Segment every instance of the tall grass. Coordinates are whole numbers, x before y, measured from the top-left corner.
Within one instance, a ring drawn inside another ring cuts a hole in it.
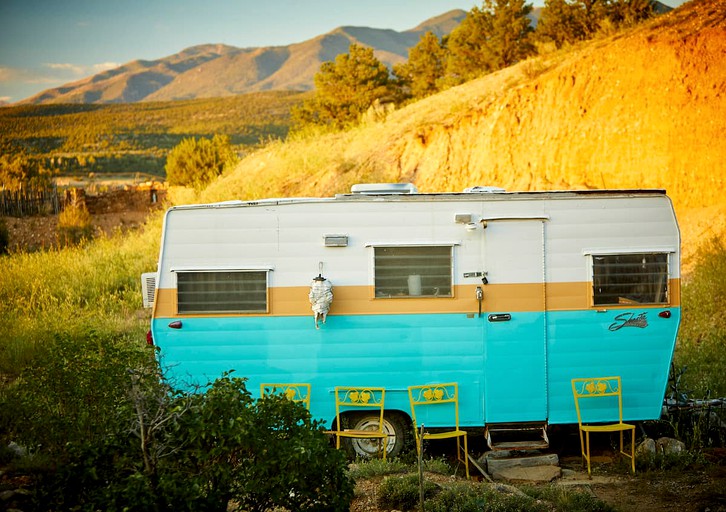
[[[140,289],[140,273],[156,269],[160,235],[160,216],[149,221],[142,232],[97,239],[79,246],[60,248],[46,252],[20,253],[3,256],[0,260],[0,362],[0,373],[10,377],[18,374],[33,358],[35,349],[50,341],[55,334],[62,333],[79,337],[88,332],[136,334],[141,342],[148,327],[148,312],[143,310]]]
[[[677,370],[687,367],[681,378],[681,386],[691,398],[726,397],[726,238],[716,237],[704,243],[699,249],[694,270],[684,281],[682,289],[682,321],[674,361]]]

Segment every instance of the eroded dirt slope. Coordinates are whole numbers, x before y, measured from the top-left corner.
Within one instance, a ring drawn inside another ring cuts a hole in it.
[[[294,140],[251,155],[232,173],[210,187],[202,200],[291,196],[323,196],[348,191],[355,182],[412,181],[422,192],[459,191],[474,185],[501,186],[511,191],[595,188],[664,188],[674,200],[682,229],[686,260],[702,240],[726,229],[726,201],[724,197],[726,150],[726,0],[693,0],[674,11],[626,33],[583,44],[574,51],[536,58],[436,95],[368,123],[365,127],[309,141]]]

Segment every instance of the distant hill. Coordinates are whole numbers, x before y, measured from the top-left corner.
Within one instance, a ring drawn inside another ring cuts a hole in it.
[[[241,48],[219,44],[202,45],[188,48],[176,54],[153,61],[138,60],[75,82],[44,91],[17,104],[82,103],[128,103],[146,101],[164,101],[219,97],[271,90],[290,90],[303,91],[312,89],[314,76],[323,62],[334,60],[337,55],[348,52],[352,43],[372,47],[378,59],[390,67],[407,59],[409,49],[417,44],[423,34],[430,31],[440,37],[451,32],[467,16],[464,10],[454,10],[425,21],[413,29],[402,32],[364,27],[345,26],[306,41],[286,46]]]

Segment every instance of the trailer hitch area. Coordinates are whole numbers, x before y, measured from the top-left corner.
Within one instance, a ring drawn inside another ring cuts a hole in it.
[[[476,291],[476,298],[478,302],[478,316],[481,317],[482,309],[483,294],[483,290],[481,286],[477,286]]]

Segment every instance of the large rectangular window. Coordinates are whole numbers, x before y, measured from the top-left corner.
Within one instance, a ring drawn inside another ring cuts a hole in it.
[[[179,271],[177,275],[177,293],[178,313],[182,314],[199,313],[225,313],[229,312],[240,313],[267,312],[267,271]]]
[[[452,246],[393,246],[391,247],[374,247],[374,278],[375,296],[379,298],[402,297],[452,297]]]
[[[668,302],[668,253],[637,253],[633,254],[592,255],[593,287],[593,305],[653,304],[662,304]]]

